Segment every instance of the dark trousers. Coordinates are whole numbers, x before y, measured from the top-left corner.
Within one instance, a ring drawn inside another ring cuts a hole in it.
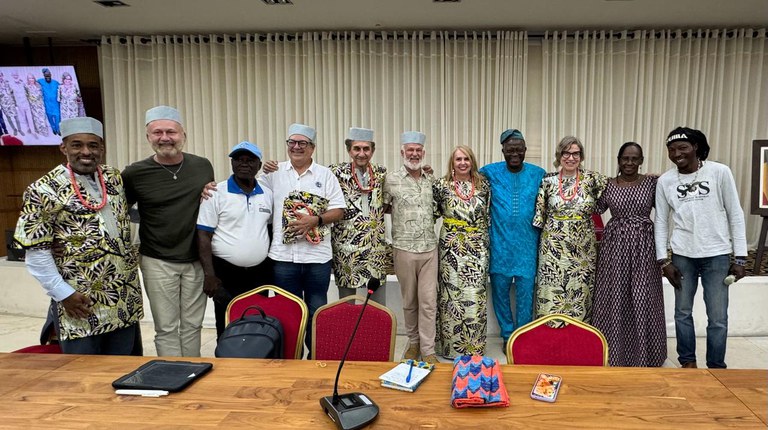
[[[265,285],[269,285],[273,283],[273,263],[269,258],[265,259],[261,264],[249,267],[241,267],[232,264],[223,259],[213,256],[212,260],[215,274],[222,282],[222,286],[224,291],[220,291],[214,298],[214,310],[216,322],[217,338],[220,336],[227,324],[226,317],[226,311],[229,304],[233,298],[260,286]]]
[[[60,346],[64,354],[87,354],[110,355],[133,355],[135,345],[137,338],[141,341],[140,332],[140,325],[138,322],[129,326],[106,333],[72,340],[60,340]]]
[[[131,326],[105,334],[73,340],[57,340],[63,353],[79,354],[122,355],[143,356],[143,343],[141,334],[140,323],[137,322]],[[58,338],[60,332],[57,303],[51,299],[47,315],[47,319],[41,334],[41,344],[48,344],[53,336]],[[126,347],[127,342],[131,342],[131,348]]]
[[[274,268],[275,283],[279,287],[303,299],[308,309],[308,318],[306,326],[305,345],[311,352],[312,339],[311,335],[313,315],[318,308],[326,304],[331,272],[331,261],[323,263],[297,263],[276,261]]]
[[[0,111],[0,135],[3,135],[8,134],[8,130],[7,130],[5,122],[4,122],[2,113]]]

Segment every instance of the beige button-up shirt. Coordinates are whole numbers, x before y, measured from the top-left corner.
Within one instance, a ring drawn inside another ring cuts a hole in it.
[[[437,237],[435,232],[432,185],[435,179],[430,175],[422,174],[418,180],[409,175],[404,166],[399,171],[387,173],[384,188],[384,203],[391,205],[393,247],[398,249],[416,253],[429,252],[437,247]]]

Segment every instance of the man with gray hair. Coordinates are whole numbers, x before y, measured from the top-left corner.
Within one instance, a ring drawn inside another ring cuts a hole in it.
[[[425,154],[424,147],[426,136],[417,130],[403,133],[401,137],[403,166],[399,171],[387,173],[384,188],[384,201],[392,215],[392,226],[394,269],[401,288],[406,333],[409,339],[409,345],[403,357],[410,359],[421,359],[429,363],[438,363],[435,352],[437,294],[437,271],[438,267],[437,238],[435,233],[432,185],[434,178],[424,172],[423,158]]]
[[[147,140],[155,152],[153,156],[130,165],[122,172],[128,204],[137,203],[141,220],[139,229],[142,279],[149,299],[156,333],[155,342],[158,356],[200,356],[201,332],[207,298],[203,290],[203,271],[198,259],[198,252],[195,242],[200,190],[214,178],[212,165],[207,159],[183,152],[186,136],[179,111],[169,106],[158,106],[147,110],[145,118]]]
[[[60,148],[67,162],[59,165],[29,186],[24,194],[23,205],[14,236],[16,245],[26,248],[26,263],[29,273],[38,280],[55,303],[53,307],[61,348],[64,353],[126,355],[134,353],[134,344],[140,341],[139,322],[143,316],[142,296],[138,276],[136,251],[131,243],[126,201],[119,170],[100,164],[104,149],[102,124],[93,118],[81,117],[61,121],[62,142]],[[55,241],[58,245],[55,257],[52,251]]]
[[[302,298],[306,302],[309,312],[305,341],[307,348],[311,348],[311,321],[315,311],[327,302],[327,293],[330,281],[332,252],[331,239],[328,227],[342,218],[346,205],[338,180],[329,169],[314,162],[313,158],[316,133],[315,128],[302,124],[291,124],[286,142],[289,161],[279,162],[277,170],[260,177],[259,184],[273,191],[273,239],[268,256],[274,261],[274,280],[276,285]]]
[[[385,305],[387,269],[391,266],[391,258],[385,238],[383,187],[387,168],[371,163],[371,159],[375,151],[374,131],[370,129],[350,127],[344,144],[352,161],[328,166],[339,181],[347,206],[343,218],[333,226],[333,272],[336,285],[339,289],[339,297],[343,298],[355,294],[357,289],[366,287],[369,280],[374,278],[379,279],[381,286],[371,297],[375,301]]]

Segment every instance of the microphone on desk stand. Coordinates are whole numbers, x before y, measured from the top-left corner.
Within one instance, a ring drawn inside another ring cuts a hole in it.
[[[371,295],[380,287],[380,280],[372,277],[367,284],[368,291],[356,324],[353,330],[348,344],[338,368],[334,385],[334,391],[333,396],[327,396],[320,399],[320,404],[322,408],[339,429],[347,430],[360,429],[377,418],[380,409],[372,400],[362,393],[351,393],[339,395],[338,390],[339,377],[359,325]]]

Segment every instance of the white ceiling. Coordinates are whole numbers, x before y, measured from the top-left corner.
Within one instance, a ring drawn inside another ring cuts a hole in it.
[[[436,3],[432,0],[293,0],[293,6],[268,6],[261,0],[123,0],[129,7],[106,8],[89,0],[0,0],[0,43],[21,44],[24,37],[30,37],[33,45],[46,44],[49,36],[57,44],[67,44],[104,35],[195,34],[253,32],[290,32],[308,30],[506,29],[533,31],[575,29],[751,28],[764,27],[768,24],[768,0],[462,0],[458,3]]]

